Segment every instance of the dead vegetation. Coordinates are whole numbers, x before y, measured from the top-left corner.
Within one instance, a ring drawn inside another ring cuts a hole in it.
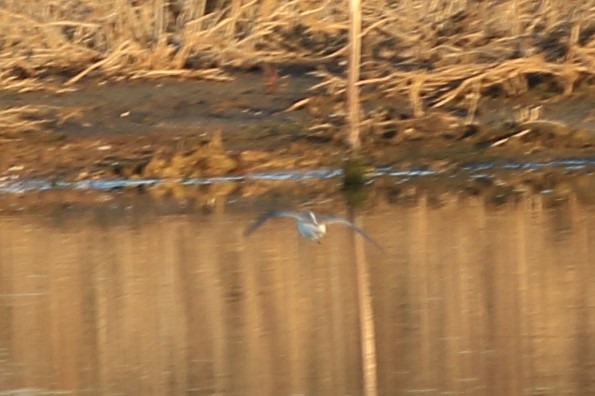
[[[344,98],[346,83],[344,68],[347,46],[348,19],[346,2],[342,0],[169,0],[53,0],[6,0],[0,4],[0,88],[18,91],[48,88],[48,80],[70,85],[89,78],[120,79],[175,77],[225,80],[231,78],[233,69],[306,62],[317,67],[322,83],[313,88],[312,96],[301,104],[321,95],[335,104],[318,116],[314,130],[332,130],[344,127]],[[380,121],[370,109],[362,119],[362,126],[373,124],[380,134],[400,126],[395,103],[404,97],[413,117],[422,118],[437,109],[457,109],[464,112],[464,124],[474,123],[479,100],[486,95],[518,96],[538,85],[546,85],[553,94],[569,94],[581,83],[592,83],[595,75],[595,7],[594,1],[536,0],[373,0],[364,2],[362,13],[362,76],[360,85],[364,99],[389,103],[386,116]]]
[[[23,138],[23,133],[36,132],[42,132],[64,123],[70,120],[81,119],[84,109],[79,107],[61,107],[42,105],[25,105],[4,109],[0,109],[0,138],[8,140],[19,139]]]
[[[0,133],[0,137],[7,138],[11,136],[15,136],[22,132],[39,131],[43,129],[44,121],[43,119],[31,119],[34,118],[39,118],[41,112],[38,108],[30,106],[22,106],[20,107],[12,108],[0,111],[0,131],[5,131]],[[10,130],[10,134],[6,132]]]
[[[520,96],[539,86],[550,95],[569,95],[581,84],[593,84],[595,74],[595,2],[586,2],[577,7],[562,1],[547,1],[518,0],[501,2],[489,1],[452,1],[448,2],[412,1],[399,2],[390,12],[369,6],[364,10],[364,55],[360,85],[364,98],[382,106],[383,114],[378,117],[379,106],[370,106],[363,123],[381,135],[391,130],[406,131],[408,127],[402,118],[422,119],[428,116],[439,115],[446,118],[442,124],[449,122],[453,110],[463,115],[461,124],[452,124],[450,128],[462,130],[461,126],[475,124],[480,99],[486,96],[513,97]],[[345,79],[336,73],[320,70],[317,74],[324,80],[313,89],[328,98],[339,98],[320,119],[314,130],[340,128],[343,110],[340,104],[347,85]],[[403,113],[403,97],[409,109]]]
[[[58,108],[51,106],[38,106],[27,105],[16,107],[0,110],[0,138],[9,139],[18,139],[22,133],[29,132],[40,132],[46,130],[47,126],[53,124],[53,125],[60,124],[73,117],[77,117],[79,110],[75,109]]]

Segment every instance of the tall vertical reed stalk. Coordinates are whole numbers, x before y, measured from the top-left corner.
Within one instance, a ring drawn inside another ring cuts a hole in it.
[[[347,119],[349,129],[348,142],[353,152],[357,153],[361,147],[360,124],[360,106],[358,82],[360,74],[361,42],[361,0],[349,0],[349,59],[347,89]]]
[[[358,288],[359,315],[364,396],[377,396],[376,354],[374,320],[371,298],[369,276],[369,268],[365,259],[363,243],[360,236],[356,236],[355,246],[356,252],[356,273]],[[349,0],[349,56],[347,90],[347,112],[349,133],[348,140],[353,154],[357,154],[361,148],[360,109],[360,103],[358,82],[360,75],[361,41],[361,0]]]

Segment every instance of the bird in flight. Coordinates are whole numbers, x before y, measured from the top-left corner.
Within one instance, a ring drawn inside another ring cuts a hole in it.
[[[349,221],[341,217],[322,215],[317,215],[311,211],[298,212],[281,210],[275,210],[263,214],[255,219],[244,231],[244,235],[248,236],[267,221],[274,218],[291,218],[295,220],[298,231],[303,237],[320,243],[320,239],[326,234],[327,229],[327,225],[334,224],[342,224],[347,226],[364,237],[368,241],[381,250],[384,250],[381,245],[377,242],[362,229]]]

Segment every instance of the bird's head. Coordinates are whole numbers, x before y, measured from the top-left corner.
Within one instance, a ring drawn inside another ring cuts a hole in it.
[[[319,243],[326,233],[326,226],[323,224],[314,224],[314,228],[312,229],[311,238],[312,239]]]

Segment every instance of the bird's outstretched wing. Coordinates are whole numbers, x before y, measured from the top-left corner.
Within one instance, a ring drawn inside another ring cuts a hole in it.
[[[348,226],[356,232],[363,236],[366,240],[374,245],[383,252],[385,250],[381,245],[362,229],[349,221],[341,217],[329,216],[318,216],[320,221],[326,224],[342,224]]]
[[[265,213],[256,218],[244,231],[244,235],[247,236],[253,232],[263,224],[270,219],[280,217],[293,218],[297,220],[303,219],[302,213],[289,211],[280,210],[274,210]]]

